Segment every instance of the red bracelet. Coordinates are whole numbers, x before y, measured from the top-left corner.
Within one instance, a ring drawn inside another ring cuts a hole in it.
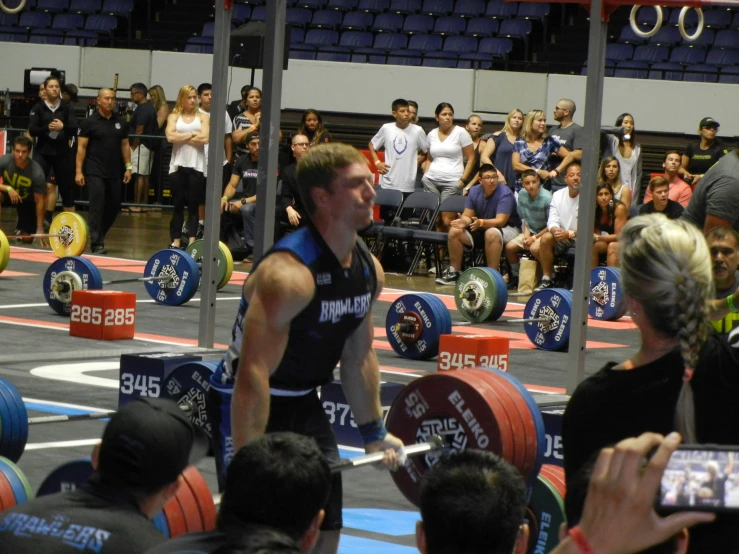
[[[582,554],[594,554],[594,553],[589,543],[583,534],[581,529],[579,525],[571,528],[568,532],[569,535],[573,540],[579,549]]]

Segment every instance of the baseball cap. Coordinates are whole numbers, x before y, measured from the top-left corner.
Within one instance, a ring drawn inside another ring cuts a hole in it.
[[[186,467],[197,462],[206,454],[208,447],[207,437],[191,423],[189,416],[172,400],[153,398],[139,398],[126,405],[112,416],[103,433],[99,454],[98,471],[103,480],[113,485],[133,487],[153,492],[170,483],[174,482]]]
[[[719,127],[720,123],[710,117],[705,117],[700,121],[699,128],[709,127],[712,126]]]
[[[245,144],[249,143],[253,140],[259,140],[260,138],[259,133],[255,131],[251,131],[253,132],[248,133],[246,137]]]

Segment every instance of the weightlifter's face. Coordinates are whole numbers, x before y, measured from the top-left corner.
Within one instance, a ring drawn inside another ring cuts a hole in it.
[[[15,144],[13,148],[13,158],[15,165],[22,168],[26,166],[29,158],[30,152],[28,148],[20,144]]]
[[[349,220],[354,228],[358,230],[366,228],[368,223],[373,217],[374,200],[376,196],[374,188],[374,177],[366,164],[354,163],[337,171],[337,175],[330,188],[332,211],[337,218]]]

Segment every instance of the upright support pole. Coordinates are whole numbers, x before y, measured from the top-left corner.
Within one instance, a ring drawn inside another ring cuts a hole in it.
[[[599,147],[605,70],[605,55],[607,32],[607,23],[603,16],[604,12],[603,0],[592,0],[590,6],[590,20],[584,128],[584,144],[582,160],[582,183],[579,196],[579,205],[574,279],[573,288],[573,306],[567,366],[568,370],[566,385],[568,394],[572,394],[577,386],[584,378],[585,350],[587,335],[588,310],[595,213],[595,186],[597,179]]]
[[[214,334],[216,305],[215,301],[218,281],[217,257],[220,225],[220,206],[225,128],[225,108],[227,101],[227,80],[231,26],[231,9],[226,9],[225,0],[215,0],[215,16],[212,79],[212,99],[210,116],[206,196],[206,205],[203,260],[201,272],[201,296],[198,341],[198,346],[202,348],[212,348],[214,344]]]
[[[257,191],[257,207],[254,248],[254,259],[255,263],[270,248],[274,240],[275,208],[277,180],[280,118],[282,83],[282,73],[284,50],[284,38],[286,18],[286,0],[271,0],[267,5],[267,19],[265,33],[264,55],[262,116],[260,126],[260,154],[258,164]]]

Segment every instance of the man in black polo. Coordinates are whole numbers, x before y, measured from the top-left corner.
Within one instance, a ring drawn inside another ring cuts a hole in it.
[[[111,89],[103,88],[98,93],[98,111],[83,121],[78,132],[78,147],[75,182],[80,186],[88,186],[89,208],[88,225],[90,229],[92,254],[105,254],[104,237],[113,224],[120,210],[122,193],[121,174],[124,165],[123,184],[131,181],[131,154],[126,123],[112,112],[116,97]]]
[[[30,139],[24,136],[19,136],[14,139],[12,153],[0,157],[0,205],[7,204],[14,205],[17,211],[18,219],[16,234],[45,233],[44,226],[44,215],[46,186],[44,173],[42,167],[36,162],[29,158],[33,143]]]
[[[243,237],[248,250],[253,252],[254,242],[254,231],[256,215],[256,184],[257,180],[260,138],[258,133],[252,132],[247,135],[245,142],[248,153],[239,157],[234,163],[231,179],[224,192],[221,202],[222,212],[228,212],[235,215],[240,213],[243,221]]]
[[[131,135],[153,135],[157,133],[157,110],[147,99],[148,88],[142,83],[136,83],[131,86],[130,95],[136,107],[131,118],[129,130],[129,142],[131,150],[132,174],[136,175],[134,202],[138,204],[146,204],[148,199],[149,181],[153,159],[152,148],[152,139],[142,139]],[[130,210],[134,212],[140,211],[140,207],[135,207]]]

